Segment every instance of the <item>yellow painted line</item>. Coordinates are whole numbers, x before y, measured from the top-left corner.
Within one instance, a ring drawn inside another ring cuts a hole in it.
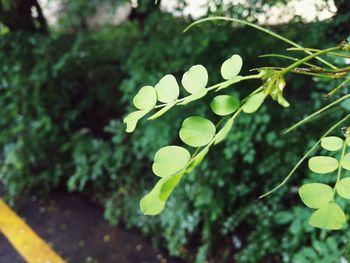
[[[5,235],[12,245],[18,252],[28,263],[65,263],[65,261],[42,239],[9,207],[8,207],[4,201],[0,199],[0,231]]]

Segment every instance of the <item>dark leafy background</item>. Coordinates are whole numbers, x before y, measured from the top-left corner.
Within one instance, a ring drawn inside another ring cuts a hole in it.
[[[284,65],[284,61],[259,59],[258,54],[275,52],[284,53],[287,46],[279,41],[249,28],[233,27],[225,23],[204,24],[183,35],[182,31],[191,18],[177,18],[159,11],[153,0],[143,1],[138,8],[133,10],[129,21],[119,26],[105,26],[96,31],[86,28],[86,21],[96,7],[98,1],[67,1],[58,28],[48,28],[44,21],[29,16],[27,23],[14,23],[9,15],[20,15],[18,5],[35,1],[12,1],[0,0],[1,35],[0,42],[0,177],[13,203],[17,198],[34,194],[44,194],[57,187],[64,187],[71,191],[82,192],[105,207],[105,218],[112,224],[122,224],[129,228],[136,228],[148,235],[155,244],[190,262],[279,262],[338,262],[341,255],[345,256],[349,238],[346,231],[330,232],[313,229],[306,223],[310,211],[302,205],[297,196],[297,187],[314,176],[301,167],[286,187],[262,200],[257,200],[258,196],[279,183],[306,150],[345,110],[338,109],[290,135],[282,136],[281,130],[330,101],[322,98],[324,92],[334,87],[335,83],[316,81],[309,77],[289,76],[285,95],[292,105],[285,110],[271,100],[254,115],[245,115],[239,118],[233,130],[223,144],[214,148],[200,168],[184,178],[171,197],[164,212],[158,217],[144,217],[138,208],[139,200],[152,186],[155,180],[151,173],[151,163],[156,150],[171,143],[180,143],[177,133],[183,119],[194,113],[216,119],[209,109],[210,98],[175,110],[154,122],[141,122],[138,129],[131,135],[126,134],[121,120],[130,109],[132,98],[141,86],[147,84],[154,85],[164,74],[171,73],[179,77],[193,64],[203,64],[208,68],[210,84],[220,81],[220,64],[234,53],[240,54],[244,61],[243,74],[249,74],[249,69],[265,65]],[[305,24],[298,18],[287,24],[274,26],[273,30],[306,46],[322,48],[339,42],[348,35],[349,2],[337,0],[338,14],[330,20]],[[275,5],[286,1],[271,1],[251,0],[246,8],[249,12],[242,16],[243,6],[232,6],[225,10],[220,1],[211,2],[218,7],[214,13],[254,20],[257,14],[262,12],[261,4]],[[252,81],[234,87],[229,91],[241,98],[260,84]],[[27,28],[30,20],[34,23],[32,28]],[[179,1],[180,10],[186,4]],[[113,6],[121,3],[111,0]],[[22,14],[21,20],[28,19]]]

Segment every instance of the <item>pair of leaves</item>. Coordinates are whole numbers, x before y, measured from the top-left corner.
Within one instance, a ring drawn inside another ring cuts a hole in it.
[[[157,183],[151,191],[140,200],[140,207],[143,214],[148,215],[156,215],[160,213],[164,208],[167,200],[171,193],[177,185],[183,176],[183,172],[175,175],[171,175],[166,177],[162,177]]]
[[[176,105],[180,90],[176,79],[172,74],[168,74],[161,78],[154,88],[151,86],[146,86],[142,87],[133,99],[133,104],[139,110],[129,114],[123,120],[127,127],[126,132],[133,132],[139,120],[156,107],[157,100],[166,104],[163,108],[148,118],[151,120],[159,117]],[[182,84],[187,92],[188,91],[191,95],[184,99],[181,104],[186,104],[194,100],[201,98],[206,95],[207,91],[206,87],[208,80],[208,73],[204,66],[200,65],[194,65],[183,75]]]
[[[299,194],[302,200],[308,207],[312,208],[317,209],[310,217],[309,222],[312,226],[324,229],[335,230],[343,228],[346,221],[346,218],[344,213],[340,206],[333,201],[334,195],[333,189],[329,186],[325,184],[317,183],[310,183],[302,186],[299,190]]]
[[[156,152],[152,169],[154,173],[161,178],[150,192],[141,199],[140,203],[140,207],[142,211],[145,215],[155,215],[160,213],[164,208],[167,200],[169,196],[178,183],[185,172],[185,170],[188,165],[190,161],[191,157],[190,153],[185,148],[177,146],[171,145],[173,146],[167,146],[160,149]]]
[[[158,215],[164,208],[167,200],[174,189],[178,184],[185,173],[193,170],[203,160],[209,149],[209,144],[201,151],[191,159],[190,153],[185,148],[177,146],[166,146],[157,151],[155,155],[152,167],[153,172],[161,178],[150,192],[141,199],[140,203],[140,207],[144,215]]]

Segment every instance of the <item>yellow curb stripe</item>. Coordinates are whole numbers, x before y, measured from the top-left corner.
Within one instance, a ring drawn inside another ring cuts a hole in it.
[[[9,207],[8,207],[4,201],[0,199],[0,230],[7,238],[13,246],[24,259],[29,263],[65,263],[65,261],[42,239]]]

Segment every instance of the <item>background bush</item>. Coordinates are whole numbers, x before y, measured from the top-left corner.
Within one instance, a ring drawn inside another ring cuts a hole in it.
[[[287,46],[277,40],[248,28],[233,28],[229,26],[206,24],[183,34],[182,30],[190,22],[158,11],[143,11],[141,6],[135,18],[117,27],[107,26],[98,31],[76,30],[79,19],[74,19],[74,30],[52,30],[47,34],[12,31],[3,27],[0,42],[0,148],[0,180],[6,186],[11,201],[32,193],[43,194],[61,185],[72,191],[82,191],[105,206],[105,218],[113,224],[123,223],[128,227],[139,229],[151,237],[154,243],[166,249],[172,254],[192,261],[232,262],[233,257],[237,262],[338,262],[349,240],[345,232],[328,232],[315,229],[306,224],[309,211],[297,200],[297,187],[315,175],[305,174],[306,169],[300,169],[286,187],[262,200],[256,200],[258,196],[279,183],[307,149],[335,119],[343,113],[340,109],[287,136],[282,136],[279,131],[328,102],[322,99],[322,95],[336,84],[314,80],[308,77],[289,77],[285,95],[293,106],[284,110],[271,101],[256,114],[242,116],[226,141],[213,149],[201,167],[186,177],[172,195],[164,212],[158,217],[143,217],[138,207],[139,200],[155,182],[150,169],[153,156],[157,149],[170,143],[179,143],[177,131],[189,111],[216,119],[208,109],[210,99],[176,110],[154,122],[141,122],[138,129],[131,135],[125,133],[121,118],[130,110],[132,97],[141,86],[147,84],[154,85],[164,74],[171,73],[178,77],[193,64],[204,64],[208,70],[210,83],[218,83],[221,62],[236,52],[243,57],[245,75],[252,68],[265,65],[282,65],[283,61],[256,58],[259,54],[283,51]],[[272,29],[306,46],[322,48],[339,42],[344,35],[335,35],[334,23],[329,21],[306,24],[295,21],[287,25],[278,26]],[[260,83],[246,82],[230,90],[241,98]]]

